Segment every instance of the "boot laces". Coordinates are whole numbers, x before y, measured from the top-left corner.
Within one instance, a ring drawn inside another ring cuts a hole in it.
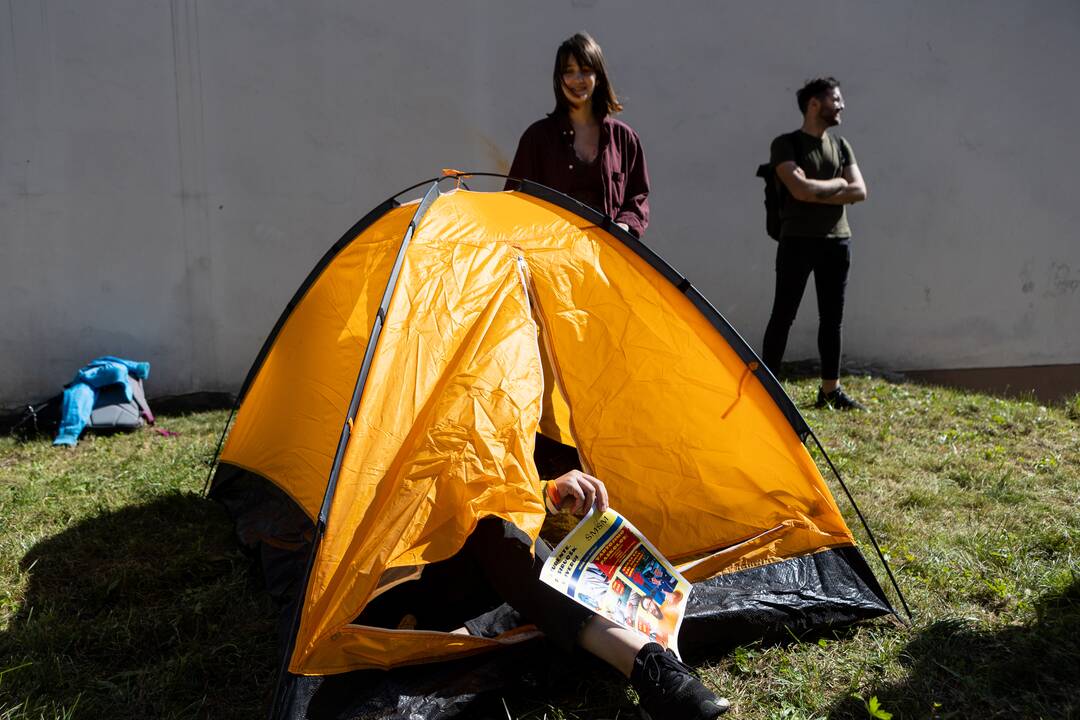
[[[679,660],[669,651],[651,653],[644,659],[642,668],[647,678],[665,694],[670,688],[665,687],[660,681],[665,668],[679,674],[685,674],[695,678],[693,670]]]

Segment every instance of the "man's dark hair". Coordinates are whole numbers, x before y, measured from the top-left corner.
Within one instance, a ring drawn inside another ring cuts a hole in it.
[[[834,77],[828,77],[818,78],[808,81],[796,94],[797,101],[800,112],[805,114],[810,100],[815,98],[819,99],[841,85]]]

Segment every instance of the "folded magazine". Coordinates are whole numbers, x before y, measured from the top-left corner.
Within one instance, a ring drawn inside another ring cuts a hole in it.
[[[542,568],[540,579],[585,607],[619,625],[632,629],[678,654],[677,637],[691,586],[640,532],[618,512],[609,509],[602,513],[590,511],[553,551]]]

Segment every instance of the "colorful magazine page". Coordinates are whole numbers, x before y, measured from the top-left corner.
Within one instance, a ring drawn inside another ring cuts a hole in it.
[[[678,654],[677,638],[691,586],[659,552],[634,526],[616,511],[609,509],[601,514],[591,510],[553,551],[545,563],[540,576],[542,581],[598,614],[619,625],[632,629]]]

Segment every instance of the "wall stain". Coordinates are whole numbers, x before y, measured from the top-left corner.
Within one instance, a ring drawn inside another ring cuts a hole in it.
[[[482,132],[475,133],[479,139],[486,147],[488,156],[496,173],[505,174],[509,172],[511,161],[503,152],[497,143]]]
[[[1033,264],[1031,260],[1028,260],[1024,265],[1019,274],[1020,278],[1022,282],[1021,287],[1021,292],[1025,294],[1030,294],[1035,289],[1035,284],[1031,277]]]
[[[972,138],[961,132],[958,139],[958,144],[962,147],[973,152],[978,152],[982,150],[984,145],[983,140]]]
[[[1047,295],[1053,297],[1074,294],[1080,287],[1080,272],[1074,272],[1068,264],[1057,262],[1052,262],[1050,266],[1050,288],[1047,292]]]

